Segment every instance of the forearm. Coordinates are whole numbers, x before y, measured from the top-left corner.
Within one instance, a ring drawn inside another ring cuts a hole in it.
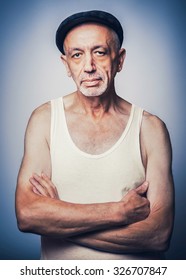
[[[28,232],[36,233],[42,235],[54,236],[63,237],[73,236],[78,234],[107,228],[112,227],[118,224],[118,215],[117,210],[118,208],[115,202],[96,204],[78,204],[70,203],[63,201],[42,196],[37,195],[30,191],[28,200],[28,192],[26,197],[19,197],[16,203],[18,223],[20,230]],[[24,200],[27,203],[23,203]]]
[[[121,253],[125,254],[129,253],[154,252],[158,252],[165,251],[168,247],[169,242],[172,229],[171,222],[172,218],[169,218],[170,221],[164,224],[160,217],[153,215],[153,218],[150,214],[149,217],[145,220],[132,224],[126,226],[109,229],[87,234],[74,237],[70,239],[73,242],[81,245],[100,250],[107,251],[113,253]]]
[[[43,235],[66,237],[77,235],[83,233],[120,226],[121,226],[141,220],[147,217],[149,213],[149,201],[140,195],[147,191],[147,184],[142,185],[135,190],[128,193],[125,198],[118,202],[113,202],[89,204],[76,204],[67,202],[57,199],[57,192],[55,187],[49,178],[43,175],[41,177],[36,174],[33,179],[30,180],[32,185],[24,187],[24,183],[20,182],[18,186],[16,205],[19,228],[23,231],[34,232]]]
[[[139,242],[141,240],[140,236],[142,235],[138,234],[137,239],[132,233],[133,226],[129,225],[130,226],[124,226],[120,228],[116,229],[116,228],[87,234],[74,237],[70,238],[69,241],[71,241],[77,244],[95,249],[112,253],[118,253],[122,254],[133,253],[138,253],[142,251],[144,252],[143,242]]]

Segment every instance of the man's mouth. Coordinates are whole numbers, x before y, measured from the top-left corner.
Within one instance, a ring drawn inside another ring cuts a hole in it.
[[[89,87],[98,85],[101,80],[101,78],[95,78],[91,79],[84,79],[80,82],[82,83],[86,86],[90,86]]]

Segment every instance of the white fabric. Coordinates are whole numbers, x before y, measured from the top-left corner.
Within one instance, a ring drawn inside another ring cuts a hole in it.
[[[141,108],[132,105],[130,116],[126,127],[118,141],[107,151],[98,155],[93,155],[83,152],[75,145],[70,136],[66,122],[64,107],[62,97],[51,101],[51,147],[50,145],[52,168],[52,180],[57,187],[60,198],[65,201],[76,203],[100,203],[114,201],[119,201],[129,190],[138,186],[145,180],[145,171],[142,162],[140,150],[140,143],[139,139],[141,123],[143,111]],[[108,253],[80,246],[67,241],[52,238],[42,237],[42,258],[45,259],[117,259],[143,259],[143,257],[130,255]]]

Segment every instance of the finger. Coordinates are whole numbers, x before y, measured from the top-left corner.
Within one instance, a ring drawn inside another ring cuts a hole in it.
[[[37,188],[39,192],[46,196],[51,197],[49,198],[54,198],[59,199],[59,196],[57,190],[55,186],[47,175],[43,172],[42,173],[40,177],[37,173],[34,173],[33,175],[33,179],[37,182],[32,182],[35,183],[35,187]]]
[[[33,186],[35,191],[34,191],[35,193],[37,189],[37,193],[39,193],[41,195],[45,196],[49,196],[45,189],[45,187],[44,189],[42,185],[40,185],[40,183],[36,180],[34,179],[36,178],[31,177],[29,180],[30,182]]]
[[[32,189],[34,193],[39,194],[37,195],[42,195],[47,197],[59,199],[58,193],[56,191],[56,194],[52,195],[56,197],[53,197],[51,196],[47,190],[46,192],[46,189],[37,182],[34,178],[30,178],[30,180],[29,180],[33,186],[33,189]]]
[[[146,180],[144,183],[135,189],[135,190],[139,195],[143,195],[147,192],[149,185],[149,184]]]
[[[41,186],[45,187],[45,182],[42,178],[42,177],[37,174],[38,173],[33,173],[33,177]]]
[[[52,184],[50,180],[48,179],[47,181],[43,176],[39,176],[39,175],[35,173],[34,172],[33,177],[40,185],[41,186],[43,187],[46,195],[52,198],[55,198],[55,192],[53,190]],[[37,184],[36,188],[38,186]]]
[[[45,190],[45,194],[50,197],[53,198],[57,198],[57,199],[59,198],[58,193],[56,188],[48,176],[43,172],[42,172],[40,177],[38,174],[34,173],[33,176]]]
[[[41,194],[37,189],[37,188],[33,186],[33,188],[32,189],[35,194],[41,195]]]
[[[49,185],[55,189],[57,188],[55,186],[49,177],[43,172],[42,171],[41,176],[45,181],[45,182],[49,183],[47,184]]]
[[[42,171],[41,176],[45,181],[47,184],[48,190],[52,198],[59,198],[58,192],[57,189],[53,183],[47,175],[43,172]]]

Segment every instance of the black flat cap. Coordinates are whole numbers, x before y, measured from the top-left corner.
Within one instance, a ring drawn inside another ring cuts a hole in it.
[[[99,23],[108,27],[114,30],[118,36],[120,43],[120,47],[121,47],[123,40],[123,30],[121,25],[117,18],[108,12],[96,10],[91,10],[93,11],[87,11],[74,14],[68,17],[63,21],[62,21],[57,30],[56,35],[56,44],[60,52],[64,54],[63,44],[66,36],[67,34],[70,30],[78,25],[85,23],[92,22]]]

